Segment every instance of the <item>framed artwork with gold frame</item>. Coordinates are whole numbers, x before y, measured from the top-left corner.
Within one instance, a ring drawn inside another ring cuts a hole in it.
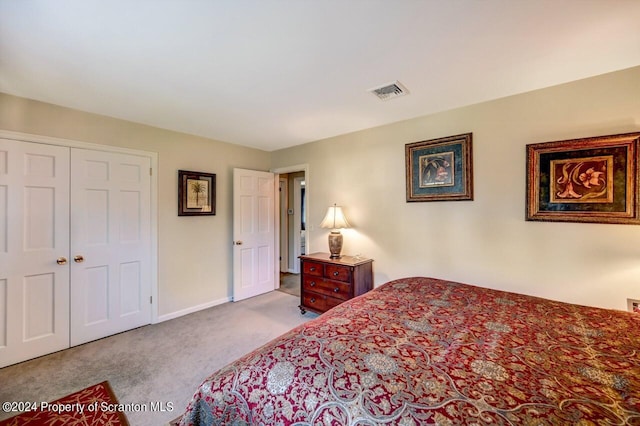
[[[406,188],[406,202],[473,200],[472,132],[458,135],[405,144]]]
[[[552,221],[625,224],[640,224],[639,189],[638,151],[640,140],[640,133],[623,134],[532,144],[527,145],[527,192],[526,221]]]

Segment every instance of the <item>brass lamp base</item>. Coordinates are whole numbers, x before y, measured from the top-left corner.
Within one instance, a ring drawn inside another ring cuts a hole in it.
[[[340,255],[341,251],[343,242],[343,238],[342,234],[338,231],[332,231],[328,237],[330,256],[330,258],[339,258],[342,256]]]

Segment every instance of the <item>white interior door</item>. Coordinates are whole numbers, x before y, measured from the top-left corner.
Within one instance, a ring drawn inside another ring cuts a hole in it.
[[[63,349],[69,347],[69,264],[67,259],[69,251],[69,148],[56,146],[0,139],[0,367]]]
[[[275,289],[275,260],[274,256],[275,248],[275,187],[274,183],[275,177],[274,173],[240,169],[234,169],[233,234],[234,241],[233,260],[234,267],[233,286],[233,300],[236,301],[261,294]]]
[[[73,346],[151,323],[151,300],[150,183],[150,157],[72,148],[71,157],[71,296],[71,345]]]

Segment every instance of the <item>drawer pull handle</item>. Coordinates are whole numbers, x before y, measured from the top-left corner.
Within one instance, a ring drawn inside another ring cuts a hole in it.
[[[310,270],[312,272],[314,272],[316,269],[316,267],[310,267],[309,271]]]
[[[314,287],[316,285],[315,281],[310,282],[310,287]]]
[[[339,289],[337,286],[336,289],[335,287],[333,291],[336,293],[340,292],[339,291]]]
[[[335,276],[338,276],[340,274],[338,273],[340,272],[337,271],[333,272],[334,277]]]
[[[316,299],[315,298],[311,298],[310,301],[311,303],[315,303]]]

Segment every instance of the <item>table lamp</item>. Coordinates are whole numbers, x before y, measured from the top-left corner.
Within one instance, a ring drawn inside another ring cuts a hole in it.
[[[350,226],[341,208],[343,207],[335,205],[329,207],[325,216],[320,225],[321,228],[325,228],[332,229],[328,237],[330,254],[331,252],[330,258],[341,258],[340,254],[343,242],[343,237],[340,232],[340,228],[349,228]]]

